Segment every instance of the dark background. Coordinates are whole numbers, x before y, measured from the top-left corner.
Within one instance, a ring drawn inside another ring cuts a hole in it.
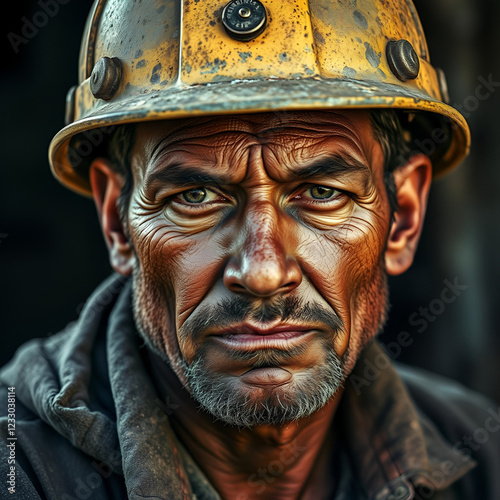
[[[408,332],[413,343],[402,349],[398,359],[451,377],[500,401],[500,338],[497,332],[500,319],[499,288],[500,268],[499,249],[500,239],[500,168],[498,164],[500,87],[487,99],[474,104],[473,97],[480,77],[500,82],[500,36],[496,33],[500,17],[500,3],[493,0],[415,0],[427,35],[432,62],[446,72],[452,104],[469,106],[473,145],[470,157],[458,170],[433,185],[424,232],[413,268],[402,276],[390,280],[392,309],[383,341],[389,344],[402,331]],[[91,0],[67,0],[66,6],[58,4],[58,12],[15,50],[7,35],[22,35],[23,26],[42,10],[38,1],[9,2],[9,13],[2,16],[0,81],[1,119],[0,234],[0,364],[6,362],[21,343],[28,339],[55,333],[76,318],[85,300],[100,281],[110,273],[106,251],[92,203],[63,188],[50,174],[47,157],[47,148],[52,137],[63,125],[65,95],[69,87],[77,83],[77,61],[81,36]],[[442,306],[439,302],[445,279],[468,287],[453,303]],[[409,317],[430,305],[439,312],[425,326],[412,324]]]

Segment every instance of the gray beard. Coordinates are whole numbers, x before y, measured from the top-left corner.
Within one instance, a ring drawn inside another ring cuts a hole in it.
[[[236,387],[231,377],[211,372],[206,369],[203,348],[197,353],[192,363],[188,365],[178,350],[169,346],[160,332],[164,332],[166,321],[163,316],[156,316],[153,312],[162,308],[143,310],[140,304],[157,302],[164,292],[160,288],[150,287],[146,289],[137,286],[140,273],[134,273],[134,315],[139,333],[147,345],[169,364],[184,386],[201,408],[217,419],[227,424],[243,428],[259,425],[278,425],[307,417],[319,410],[339,391],[352,370],[363,348],[383,327],[387,309],[387,282],[384,274],[372,281],[371,286],[366,290],[364,300],[367,301],[375,295],[380,294],[381,302],[377,310],[378,314],[364,318],[360,338],[352,339],[341,359],[336,354],[331,340],[323,339],[324,358],[322,363],[294,376],[293,380],[285,386],[267,389],[266,397],[253,397]],[[210,324],[223,324],[242,319],[248,315],[260,321],[269,321],[278,316],[284,319],[316,320],[320,318],[333,332],[343,330],[343,323],[338,317],[308,304],[301,306],[300,301],[283,299],[254,308],[251,299],[246,307],[244,301],[229,301],[212,310],[204,311],[188,321],[179,331],[180,338],[190,335],[197,341],[197,333]],[[250,366],[282,366],[287,353],[282,351],[262,350]],[[289,352],[290,357],[295,353]]]
[[[326,358],[324,363],[294,378],[285,388],[278,387],[269,391],[269,395],[265,399],[259,398],[254,398],[236,389],[230,377],[212,373],[207,371],[204,366],[203,353],[199,353],[191,365],[185,364],[185,373],[194,399],[199,403],[200,407],[217,419],[227,424],[243,428],[250,428],[261,424],[278,425],[307,417],[320,409],[334,396],[345,381],[344,371],[342,362],[334,351],[332,346],[325,342]],[[274,356],[268,352],[267,357]]]

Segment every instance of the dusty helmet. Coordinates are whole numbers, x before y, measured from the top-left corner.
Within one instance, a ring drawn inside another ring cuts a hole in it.
[[[428,131],[435,176],[440,175],[457,165],[468,154],[470,135],[466,121],[458,111],[446,103],[446,87],[444,75],[430,64],[428,50],[421,24],[411,0],[245,0],[159,0],[155,1],[99,0],[94,3],[87,22],[81,48],[79,71],[79,85],[72,88],[67,97],[66,126],[52,139],[49,154],[53,174],[65,185],[82,194],[91,194],[88,176],[77,168],[118,124],[145,121],[198,116],[272,111],[353,108],[390,108],[401,110],[409,116],[432,116],[433,124]],[[75,136],[86,138],[82,147],[75,149],[69,145]]]

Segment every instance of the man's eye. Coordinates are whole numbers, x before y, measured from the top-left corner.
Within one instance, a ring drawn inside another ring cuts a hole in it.
[[[332,198],[338,195],[339,191],[333,188],[326,186],[321,186],[313,186],[309,188],[304,192],[312,198],[316,200],[327,200]]]
[[[204,188],[195,188],[197,189],[192,189],[184,192],[180,194],[181,199],[186,202],[192,204],[200,204],[204,202],[210,202],[218,196],[214,193]]]

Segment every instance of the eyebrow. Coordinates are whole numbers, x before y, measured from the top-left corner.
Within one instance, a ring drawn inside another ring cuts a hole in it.
[[[172,185],[177,187],[188,186],[195,184],[224,184],[228,182],[228,179],[226,175],[209,174],[204,172],[200,172],[198,169],[180,164],[173,164],[151,174],[146,181],[146,188],[157,182],[168,185]]]
[[[329,156],[315,161],[311,164],[302,167],[294,168],[291,173],[291,180],[299,180],[302,178],[310,178],[326,176],[334,177],[348,173],[363,173],[366,175],[370,174],[370,169],[363,163],[352,158],[348,159],[340,155]]]
[[[178,187],[189,186],[197,184],[203,184],[222,185],[230,183],[229,176],[215,173],[210,173],[202,172],[198,169],[181,164],[174,164],[152,173],[146,180],[146,189],[158,182],[164,185],[169,185]],[[319,177],[334,177],[349,173],[362,173],[367,175],[371,172],[366,165],[354,159],[348,159],[339,155],[335,155],[315,161],[311,164],[291,170],[289,181]]]

